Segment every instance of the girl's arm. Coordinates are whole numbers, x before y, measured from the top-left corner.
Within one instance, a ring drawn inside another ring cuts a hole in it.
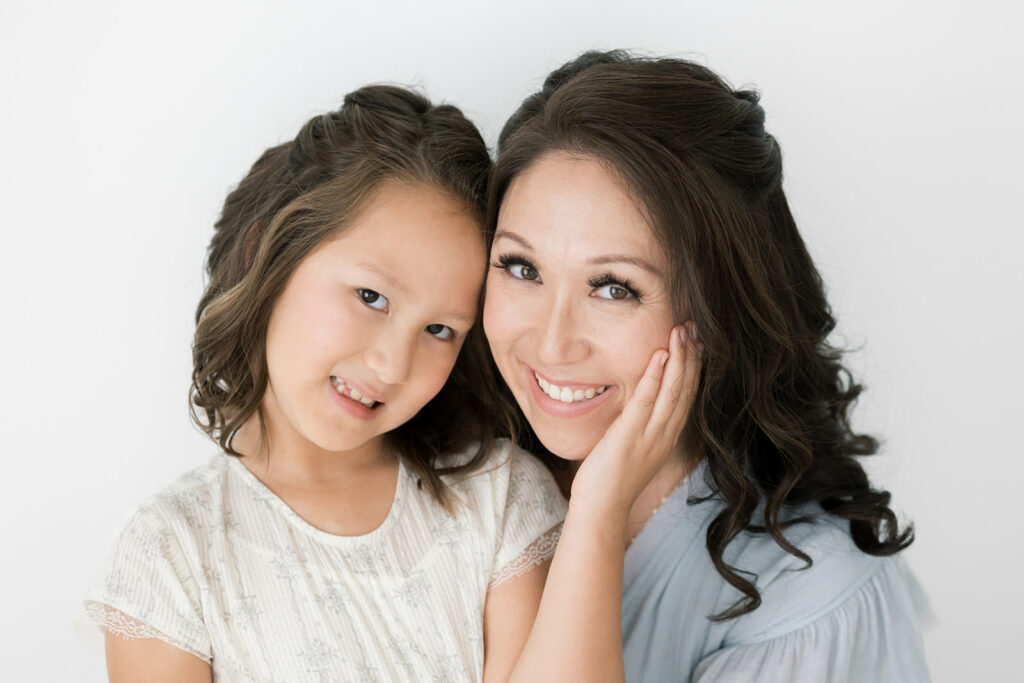
[[[537,681],[624,681],[621,623],[622,582],[627,518],[634,501],[676,448],[699,385],[700,355],[695,347],[692,323],[687,324],[685,345],[680,327],[673,330],[668,352],[656,352],[627,407],[582,464],[573,483],[569,509],[532,630],[510,680],[533,683]]]
[[[523,574],[503,583],[488,591],[484,611],[484,660],[483,683],[501,683],[509,680],[512,670],[521,654],[535,620],[551,561],[547,560]]]
[[[205,661],[193,655],[156,638],[128,639],[109,632],[105,633],[105,644],[108,680],[112,683],[211,683],[212,675],[210,667]]]

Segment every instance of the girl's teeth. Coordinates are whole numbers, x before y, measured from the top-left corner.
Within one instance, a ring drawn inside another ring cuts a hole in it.
[[[338,392],[358,402],[367,407],[372,407],[375,402],[374,400],[364,396],[357,389],[348,387],[344,382],[344,381],[337,378],[332,378],[332,384]]]
[[[577,402],[593,398],[597,395],[602,393],[607,389],[607,385],[596,389],[593,388],[573,390],[567,387],[560,387],[550,383],[535,373],[536,380],[543,392],[553,399],[567,403]]]

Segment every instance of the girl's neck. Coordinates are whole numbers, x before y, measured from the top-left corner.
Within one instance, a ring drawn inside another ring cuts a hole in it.
[[[259,419],[255,416],[239,430],[233,443],[235,450],[242,454],[242,460],[247,468],[262,479],[287,482],[309,486],[324,485],[328,486],[355,478],[381,468],[393,468],[397,460],[388,453],[384,445],[384,437],[380,436],[348,451],[328,451],[286,430],[276,430],[268,420],[265,431],[261,430]]]
[[[395,499],[400,468],[398,458],[388,453],[381,436],[351,451],[326,451],[304,440],[283,438],[268,426],[266,439],[262,436],[258,420],[245,425],[237,435],[235,450],[242,454],[241,462],[253,475],[300,517],[317,529],[337,536],[361,536],[379,527],[387,517]]]

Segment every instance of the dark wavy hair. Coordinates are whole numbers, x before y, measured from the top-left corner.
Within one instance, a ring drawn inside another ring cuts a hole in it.
[[[197,307],[190,400],[193,420],[228,453],[238,456],[231,443],[240,428],[255,415],[266,440],[261,404],[269,383],[264,344],[272,308],[298,264],[319,245],[344,231],[363,206],[388,182],[432,186],[454,197],[481,224],[484,216],[486,184],[491,165],[489,153],[476,127],[451,105],[434,106],[423,96],[396,86],[373,85],[349,93],[340,109],[310,119],[293,140],[266,150],[237,187],[227,197],[209,247],[206,265],[208,285]],[[491,449],[495,435],[507,433],[513,409],[499,397],[495,370],[479,324],[472,327],[445,386],[409,421],[387,435],[387,439],[440,504],[449,506],[440,475],[475,468]],[[435,469],[436,457],[465,447],[473,441],[480,441],[475,457],[461,468]]]
[[[727,563],[722,556],[729,543],[744,531],[769,534],[780,547],[810,565],[812,559],[784,537],[785,527],[808,519],[791,515],[792,506],[816,502],[827,512],[848,520],[850,536],[861,551],[874,555],[893,555],[913,541],[912,526],[901,530],[887,491],[873,489],[857,457],[877,452],[876,439],[851,429],[850,412],[862,389],[842,363],[842,352],[827,340],[835,325],[821,279],[798,231],[782,188],[782,158],[778,143],[764,128],[765,116],[756,91],[735,90],[707,68],[685,60],[645,58],[615,51],[586,53],[550,74],[540,91],[527,98],[502,129],[489,195],[487,226],[492,239],[501,202],[512,180],[547,153],[564,152],[598,159],[616,173],[645,215],[671,266],[669,277],[677,321],[689,310],[704,350],[702,376],[691,419],[714,494],[726,504],[707,529],[706,545],[719,574],[745,596],[713,619],[729,619],[755,610],[762,600],[750,573]]]

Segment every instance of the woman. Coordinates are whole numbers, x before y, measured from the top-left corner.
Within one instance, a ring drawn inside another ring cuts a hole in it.
[[[628,680],[919,681],[928,679],[919,630],[920,592],[897,554],[912,542],[912,530],[898,524],[886,492],[873,489],[856,458],[877,451],[877,441],[850,428],[850,410],[860,391],[827,338],[835,326],[818,273],[799,235],[782,189],[781,155],[753,91],[734,91],[713,73],[686,60],[637,58],[616,52],[586,54],[551,74],[541,91],[527,99],[504,127],[490,194],[491,259],[483,323],[498,367],[534,432],[546,449],[572,463],[570,508],[535,625],[516,672],[535,672],[548,665],[552,680]]]

